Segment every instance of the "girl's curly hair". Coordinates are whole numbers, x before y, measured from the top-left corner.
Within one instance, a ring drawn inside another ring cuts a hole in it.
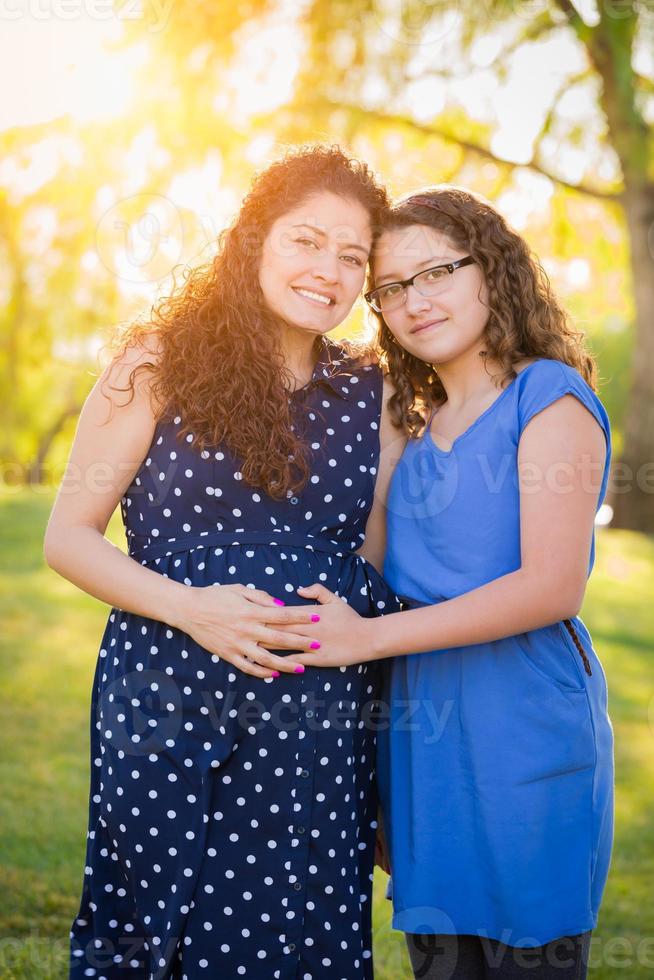
[[[487,286],[489,314],[485,332],[485,357],[499,364],[502,370],[497,382],[501,386],[517,376],[513,366],[524,358],[546,358],[559,360],[577,369],[591,387],[596,388],[596,369],[594,360],[584,345],[583,335],[570,326],[567,315],[552,292],[547,275],[525,241],[488,202],[463,188],[445,186],[427,189],[404,198],[389,209],[384,218],[381,232],[418,225],[430,227],[446,236],[454,247],[471,255],[482,272]],[[388,404],[394,424],[415,438],[424,427],[425,411],[438,406],[448,399],[435,368],[409,353],[398,344],[381,315],[375,312],[378,323],[375,341],[380,357],[397,390]],[[374,251],[369,276],[374,277]]]
[[[257,175],[233,223],[219,235],[217,255],[208,263],[184,271],[181,283],[152,309],[149,320],[135,322],[119,337],[118,354],[132,347],[149,349],[153,338],[158,346],[156,361],[140,363],[130,374],[126,390],[133,399],[136,372],[149,371],[149,386],[158,421],[181,415],[180,439],[192,432],[198,450],[224,442],[238,460],[245,481],[280,500],[305,485],[308,475],[308,452],[300,436],[293,431],[288,393],[291,379],[281,353],[278,321],[266,305],[258,279],[262,245],[274,222],[316,193],[327,192],[358,202],[369,212],[373,236],[388,205],[388,195],[365,163],[348,157],[339,147],[317,144],[294,148]]]

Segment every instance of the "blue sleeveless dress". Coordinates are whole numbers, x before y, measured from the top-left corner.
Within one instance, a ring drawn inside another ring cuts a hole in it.
[[[563,622],[493,642],[395,658],[390,670],[391,725],[379,735],[378,775],[391,861],[395,928],[412,933],[480,935],[514,946],[536,946],[594,928],[608,870],[612,838],[612,730],[608,716],[605,678],[584,623],[577,617],[569,623],[583,649],[583,658],[567,626]],[[394,475],[389,495],[386,579],[396,592],[422,605],[444,602],[518,569],[521,565],[517,452],[521,433],[534,415],[565,395],[573,395],[593,415],[605,434],[608,452],[598,506],[606,492],[610,452],[609,422],[602,404],[577,371],[562,363],[542,358],[525,368],[447,452],[436,446],[429,433],[409,442]]]
[[[307,671],[263,680],[244,674],[166,624],[115,609],[110,614],[97,663],[91,711],[91,795],[85,878],[80,908],[71,930],[71,977],[153,980],[341,978],[372,979],[371,896],[377,805],[374,766],[379,671],[375,664]],[[382,378],[378,366],[358,366],[339,345],[324,340],[311,383],[292,394],[296,421],[312,450],[311,476],[304,490],[280,503],[247,485],[226,446],[198,453],[189,437],[178,440],[181,418],[158,424],[148,455],[121,503],[131,557],[159,573],[192,586],[239,583],[300,605],[295,588],[320,580],[366,617],[397,609],[396,600],[372,566],[352,552],[361,545],[373,497],[378,455]]]

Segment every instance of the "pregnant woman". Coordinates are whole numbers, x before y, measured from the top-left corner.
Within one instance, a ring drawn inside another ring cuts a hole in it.
[[[366,296],[379,317],[379,339],[398,393],[390,402],[395,419],[411,436],[389,487],[386,578],[412,609],[377,622],[365,622],[318,584],[300,593],[321,601],[321,621],[307,630],[323,644],[314,661],[323,665],[367,664],[391,655],[390,718],[380,749],[380,783],[391,868],[395,927],[406,933],[415,977],[464,980],[585,977],[590,934],[595,925],[609,865],[612,833],[612,737],[604,675],[587,630],[578,615],[594,555],[593,518],[606,492],[610,454],[609,421],[594,391],[594,365],[550,291],[546,277],[524,243],[493,208],[466,191],[448,188],[411,195],[392,210],[374,255],[372,291]]]
[[[372,503],[379,455],[383,381],[380,367],[364,362],[325,336],[345,319],[361,289],[374,234],[387,197],[366,167],[331,147],[295,151],[260,174],[210,265],[193,270],[179,289],[157,307],[151,323],[133,327],[83,408],[66,476],[46,532],[47,563],[78,586],[113,606],[99,653],[92,695],[90,816],[83,895],[72,930],[71,977],[197,980],[205,978],[372,978],[370,907],[376,819],[374,731],[361,720],[378,696],[377,665],[355,666],[338,671],[308,668],[281,651],[316,649],[315,642],[300,635],[320,610],[295,596],[298,585],[315,579],[348,600],[364,618],[397,608],[381,577],[358,554]],[[130,555],[115,549],[104,537],[107,522],[120,501]]]

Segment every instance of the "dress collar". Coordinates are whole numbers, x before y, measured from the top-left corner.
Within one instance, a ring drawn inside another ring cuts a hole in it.
[[[319,357],[314,369],[309,386],[323,385],[331,389],[339,398],[346,400],[350,391],[349,384],[354,374],[353,367],[353,360],[342,346],[326,337],[322,337]]]

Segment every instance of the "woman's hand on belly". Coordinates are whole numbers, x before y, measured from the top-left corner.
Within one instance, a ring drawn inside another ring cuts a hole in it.
[[[209,652],[229,662],[245,673],[262,678],[278,676],[277,672],[302,673],[304,668],[297,657],[280,657],[268,651],[282,649],[306,651],[316,642],[314,637],[302,633],[322,611],[316,606],[291,606],[284,608],[284,604],[263,591],[250,589],[242,585],[214,585],[206,587],[189,587],[182,609],[173,625],[187,634]]]

